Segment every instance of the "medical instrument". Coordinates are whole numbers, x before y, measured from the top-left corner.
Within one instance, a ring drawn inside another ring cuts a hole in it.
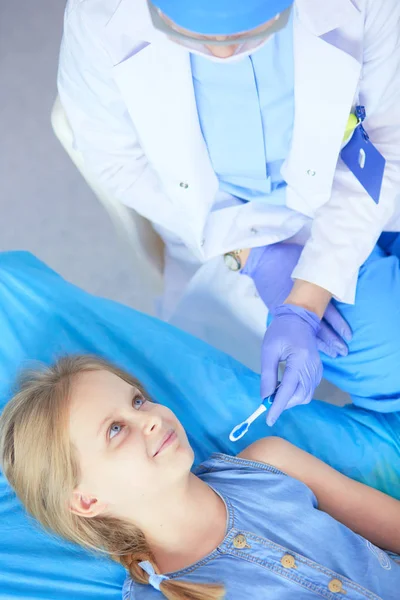
[[[170,36],[188,41],[195,41],[217,45],[232,44],[232,39],[217,40],[210,40],[209,36],[240,36],[240,42],[252,39],[261,39],[284,28],[288,22],[293,0],[267,0],[263,2],[256,0],[247,0],[245,4],[240,0],[203,0],[195,2],[187,2],[187,0],[148,0],[149,11],[154,27]],[[173,26],[187,31],[180,31]],[[274,19],[276,21],[267,24]]]
[[[239,440],[246,435],[249,429],[251,424],[260,416],[265,412],[268,411],[273,402],[279,386],[279,383],[274,393],[263,401],[262,403],[246,420],[234,427],[229,436],[230,441],[235,442]]]

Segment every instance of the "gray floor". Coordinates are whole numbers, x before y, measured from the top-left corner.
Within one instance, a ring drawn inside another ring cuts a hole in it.
[[[130,260],[127,249],[117,237],[107,215],[72,164],[52,132],[50,124],[50,111],[56,95],[56,72],[65,1],[61,0],[0,0],[0,245],[0,250],[26,249],[32,252],[68,279],[89,291],[131,304],[132,292],[129,285]]]

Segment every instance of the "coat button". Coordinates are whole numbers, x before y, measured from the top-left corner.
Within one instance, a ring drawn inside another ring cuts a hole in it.
[[[254,227],[253,226],[250,230],[252,234],[257,234],[258,232],[258,230]]]
[[[186,189],[188,189],[189,185],[187,182],[180,182],[180,184],[179,184],[181,188]]]
[[[234,537],[233,542],[234,547],[238,549],[249,548],[252,546],[248,545],[247,540],[245,536],[241,534],[239,534]]]
[[[286,554],[282,557],[281,562],[282,566],[289,569],[292,568],[296,568],[295,558],[291,555],[290,554]]]
[[[316,175],[316,171],[311,169],[310,169],[308,170],[307,171],[307,175],[313,177]]]
[[[201,245],[202,248],[205,244],[205,239],[204,237],[201,241],[200,245]]]
[[[339,593],[343,591],[343,585],[341,581],[337,579],[333,579],[329,582],[328,587],[329,591],[333,593]]]

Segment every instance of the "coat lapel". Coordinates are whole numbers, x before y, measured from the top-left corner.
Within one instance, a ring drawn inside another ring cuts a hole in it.
[[[121,28],[125,28],[132,7],[124,0],[107,28],[107,34],[112,38],[113,56],[113,75],[130,114],[144,152],[163,183],[166,192],[178,211],[187,215],[186,228],[191,222],[197,238],[201,238],[204,225],[218,187],[218,183],[210,161],[199,123],[193,85],[189,52],[184,48],[172,42],[154,29],[149,21],[142,15],[143,28],[139,35],[144,41],[133,47],[129,36],[121,36]],[[154,220],[161,222],[162,214],[158,215]],[[121,38],[125,38],[126,46],[121,45]],[[114,39],[119,40],[119,45],[114,44]],[[197,190],[198,202],[193,191]],[[136,40],[138,35],[135,29]]]
[[[361,69],[357,44],[362,45],[362,33],[357,30],[362,26],[362,15],[349,0],[340,0],[318,7],[316,0],[298,0],[298,8],[294,22],[295,117],[291,150],[282,172],[289,186],[287,200],[288,207],[298,210],[302,205],[303,211],[312,215],[314,207],[327,201],[330,195],[335,171],[347,121],[353,106],[358,86]],[[353,47],[355,57],[339,46],[347,46],[347,37],[357,40]],[[304,204],[309,205],[310,211],[304,208]],[[333,6],[334,10],[326,7]]]

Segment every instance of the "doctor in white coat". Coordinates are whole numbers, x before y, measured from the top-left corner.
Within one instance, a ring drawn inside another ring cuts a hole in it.
[[[165,293],[160,308],[161,316],[237,357],[257,371],[262,353],[262,397],[275,391],[278,362],[286,360],[286,371],[268,420],[271,425],[285,408],[310,401],[323,372],[318,350],[322,350],[326,376],[352,394],[354,403],[377,410],[400,410],[400,377],[394,382],[393,364],[386,361],[400,358],[394,348],[400,328],[396,296],[400,294],[400,284],[394,274],[399,265],[389,251],[375,247],[383,231],[400,231],[400,3],[394,0],[268,0],[69,0],[66,10],[58,83],[61,100],[73,129],[75,141],[93,175],[114,196],[150,220],[165,242]],[[399,392],[386,403],[381,383],[389,378],[388,388]],[[382,354],[370,354],[372,335]],[[263,343],[268,307],[272,321]],[[351,387],[355,375],[358,388]]]

